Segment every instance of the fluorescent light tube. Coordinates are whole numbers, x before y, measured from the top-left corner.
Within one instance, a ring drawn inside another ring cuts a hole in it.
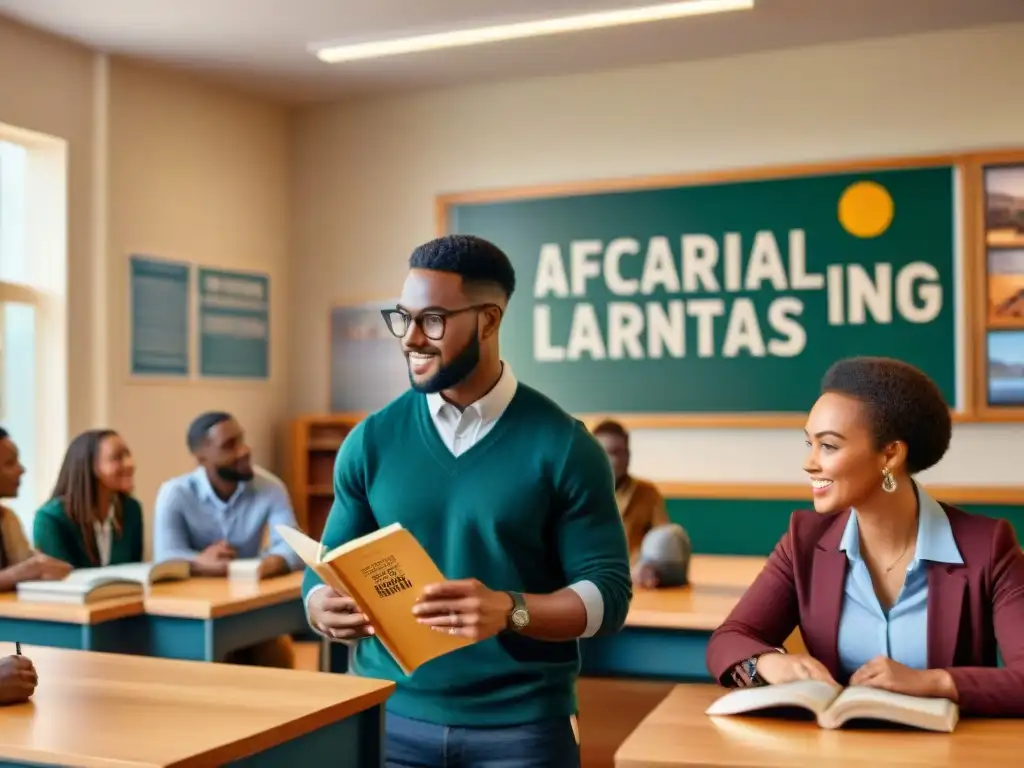
[[[391,56],[534,37],[662,21],[687,17],[750,9],[754,8],[754,0],[687,0],[646,6],[595,12],[563,17],[474,28],[361,43],[311,46],[312,51],[324,62],[335,63]]]

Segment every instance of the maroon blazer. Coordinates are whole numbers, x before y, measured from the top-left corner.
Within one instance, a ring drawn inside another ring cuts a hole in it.
[[[1010,523],[943,505],[964,565],[928,563],[927,632],[928,667],[946,669],[955,681],[963,713],[987,716],[1024,716],[1024,555]],[[850,512],[822,515],[812,511],[797,511],[791,517],[789,529],[774,549],[767,564],[722,625],[712,635],[707,650],[707,667],[721,684],[733,686],[732,668],[750,657],[782,646],[795,627],[799,627],[809,654],[821,662],[840,684],[848,680],[841,670],[838,653],[838,631],[848,560],[839,546]],[[1006,667],[997,669],[997,644]]]

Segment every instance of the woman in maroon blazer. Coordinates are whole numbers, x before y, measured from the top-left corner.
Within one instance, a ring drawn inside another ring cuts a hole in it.
[[[936,385],[914,366],[884,358],[854,358],[836,363],[825,375],[821,394],[806,422],[807,457],[804,468],[811,481],[815,511],[798,511],[758,577],[708,643],[707,662],[710,673],[724,685],[762,685],[809,678],[876,687],[917,696],[947,698],[958,703],[963,713],[991,716],[1024,716],[1024,554],[1008,521],[972,514],[934,501],[911,478],[938,463],[948,448],[952,431],[949,411]],[[780,646],[798,625],[809,654],[786,654]],[[1006,667],[997,668],[997,645]]]

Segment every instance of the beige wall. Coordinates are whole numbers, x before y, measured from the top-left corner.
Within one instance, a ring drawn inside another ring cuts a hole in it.
[[[94,53],[84,48],[12,23],[0,18],[0,122],[63,139],[68,143],[68,285],[73,287],[68,296],[68,376],[73,385],[69,388],[68,421],[71,435],[90,426],[96,394],[91,362],[94,354],[93,314],[96,266],[100,256],[95,246],[95,219],[99,209],[93,200],[92,189],[95,178],[94,145]]]
[[[288,372],[285,352],[288,314],[289,123],[286,110],[178,75],[114,59],[109,72],[108,212],[109,360],[110,423],[122,432],[138,457],[137,489],[144,506],[151,508],[160,481],[195,466],[185,447],[186,424],[203,410],[221,409],[233,412],[245,428],[257,461],[273,470],[284,453],[276,435],[285,436]],[[271,378],[269,382],[187,383],[157,384],[128,380],[127,256],[132,252],[181,259],[204,265],[267,272],[271,281]]]
[[[298,120],[294,137],[294,257],[291,273],[291,366],[290,412],[322,411],[328,407],[328,312],[332,301],[389,297],[399,289],[410,248],[435,234],[433,199],[438,192],[583,179],[949,150],[1024,143],[1024,100],[1018,98],[1024,62],[1024,26],[1019,25],[805,49],[670,66],[484,86],[306,110]],[[804,441],[798,431],[738,430],[641,431],[633,437],[636,471],[659,479],[786,482],[799,480]],[[969,484],[1019,484],[1020,427],[958,425],[951,455],[928,476],[935,481]]]
[[[286,110],[181,76],[166,73],[123,60],[110,61],[83,48],[0,19],[0,82],[0,121],[62,138],[69,142],[69,433],[93,426],[112,426],[124,434],[138,462],[137,493],[149,515],[159,482],[193,466],[184,443],[188,421],[204,409],[232,410],[246,427],[257,461],[274,470],[285,451],[276,434],[284,435],[288,379],[286,362],[289,226],[289,118]],[[169,385],[133,382],[128,379],[128,336],[127,255],[133,251],[215,266],[269,272],[271,279],[271,381],[251,384],[195,382]]]

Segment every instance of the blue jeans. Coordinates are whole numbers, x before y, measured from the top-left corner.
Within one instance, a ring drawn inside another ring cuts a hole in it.
[[[552,719],[510,727],[450,727],[405,718],[388,713],[385,722],[385,768],[580,768],[579,748],[572,721],[568,718]]]

